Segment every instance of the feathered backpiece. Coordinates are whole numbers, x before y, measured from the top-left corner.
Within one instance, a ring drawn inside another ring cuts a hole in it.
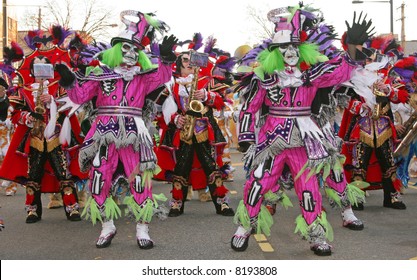
[[[394,65],[393,70],[399,75],[400,75],[404,82],[408,83],[413,81],[413,79],[417,79],[417,58],[413,56],[409,56],[404,58],[397,61]]]
[[[39,49],[42,44],[42,43],[37,39],[42,37],[43,33],[41,30],[30,30],[24,38],[24,42],[25,41],[27,46],[32,50]]]
[[[191,42],[190,41],[186,41],[183,43],[188,42],[189,42],[188,49],[197,51],[197,50],[203,46],[203,38],[201,34],[202,33],[196,32],[198,33],[194,33],[193,38]]]
[[[325,24],[321,24],[313,28],[308,31],[306,41],[314,44],[319,47],[319,51],[326,55],[328,58],[332,58],[336,56],[340,53],[337,49],[333,44],[335,39],[337,35],[333,26]]]
[[[48,30],[52,37],[52,42],[54,45],[61,46],[66,38],[74,32],[66,28],[59,25],[53,25]]]
[[[381,51],[381,53],[391,56],[395,56],[400,59],[403,55],[403,50],[399,44],[397,42],[392,34],[388,34],[386,35],[380,35],[376,37],[371,38],[367,44],[370,47]]]
[[[10,65],[14,62],[16,62],[22,60],[24,55],[23,50],[18,43],[14,42],[11,42],[11,47],[4,47],[3,52],[4,63],[8,65]]]
[[[104,51],[111,48],[111,46],[112,45],[101,42],[95,42],[95,41],[90,44],[86,45],[81,52],[80,55],[82,57],[82,61],[84,65],[89,65],[95,61],[96,61],[99,55]]]
[[[81,50],[88,45],[87,44],[87,43],[81,36],[78,32],[76,32],[73,38],[70,42],[68,46],[69,49],[72,50]]]
[[[212,36],[209,36],[206,40],[204,49],[204,53],[206,53],[210,55],[210,56],[214,56],[214,46],[216,45],[217,41],[217,39]]]

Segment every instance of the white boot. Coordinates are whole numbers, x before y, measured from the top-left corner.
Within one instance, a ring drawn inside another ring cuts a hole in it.
[[[231,246],[233,250],[238,251],[244,251],[247,249],[250,235],[251,235],[251,228],[247,230],[243,226],[239,225],[236,231],[231,240]]]
[[[349,229],[354,230],[362,230],[364,227],[363,222],[356,217],[353,212],[351,206],[349,206],[343,210],[341,214],[343,222],[343,226]]]
[[[111,243],[112,239],[113,239],[117,232],[116,228],[113,222],[113,220],[109,220],[109,221],[102,223],[102,229],[99,237],[96,243],[96,247],[99,248],[103,248],[108,247]]]
[[[138,223],[137,222],[136,229],[136,233],[137,243],[140,249],[149,249],[153,248],[153,242],[150,237],[149,235],[149,231],[148,224]]]

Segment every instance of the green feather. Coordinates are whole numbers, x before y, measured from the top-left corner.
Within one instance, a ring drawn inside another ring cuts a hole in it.
[[[365,192],[351,183],[346,186],[346,189],[349,202],[350,200],[351,205],[357,206],[359,202],[360,203],[364,203],[365,201]]]
[[[330,165],[331,164],[327,163],[324,165],[323,176],[323,180],[327,180],[325,179],[329,176],[330,172]]]
[[[291,201],[288,196],[284,193],[283,192],[280,200],[281,205],[282,205],[287,211],[288,207],[293,207],[293,203],[292,205]]]
[[[273,192],[269,190],[266,194],[265,192],[264,199],[264,201],[277,202],[280,198],[280,196],[278,194],[274,193]]]
[[[270,229],[273,224],[273,220],[271,215],[267,208],[263,205],[262,204],[260,211],[258,215],[258,219],[257,224],[258,222],[257,229],[257,233],[263,233],[267,236],[271,235],[270,234]]]
[[[326,237],[329,241],[333,241],[334,238],[333,229],[327,219],[327,217],[326,212],[322,211],[321,216],[316,219],[324,228],[326,233]]]
[[[339,196],[335,190],[331,188],[327,187],[325,187],[325,192],[328,198],[332,200],[340,207],[342,206],[341,204],[341,200]]]
[[[305,163],[305,164],[302,168],[297,174],[294,180],[295,181],[300,177],[307,168],[308,164],[309,163]]]
[[[305,238],[307,238],[308,234],[308,226],[303,216],[301,214],[296,218],[295,222],[296,226],[294,233],[300,232],[301,236],[302,236]]]
[[[242,199],[239,203],[238,207],[237,207],[235,215],[233,219],[234,223],[237,224],[241,225],[247,230],[251,228],[250,221],[249,213],[248,213],[247,209],[244,204],[243,200]]]

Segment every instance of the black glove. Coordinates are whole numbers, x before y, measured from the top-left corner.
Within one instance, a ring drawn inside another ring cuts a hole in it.
[[[59,79],[59,83],[63,88],[68,87],[72,85],[76,78],[74,73],[64,64],[56,64],[55,66],[55,70],[58,72],[61,77],[60,81]]]
[[[176,59],[176,57],[173,51],[173,47],[177,44],[178,40],[174,35],[170,35],[169,37],[165,36],[163,39],[162,43],[159,45],[160,55],[162,59],[166,62],[174,62]]]
[[[367,41],[369,37],[372,37],[375,33],[376,32],[372,33],[374,31],[374,27],[370,29],[372,25],[372,20],[367,21],[366,18],[366,14],[364,17],[361,22],[362,12],[360,14],[357,22],[355,22],[356,20],[356,12],[354,12],[354,16],[352,25],[351,27],[347,21],[345,21],[347,28],[347,37],[346,41],[348,44],[357,45],[361,45]]]
[[[251,142],[240,142],[238,143],[239,147],[238,149],[241,153],[245,153],[253,143]]]

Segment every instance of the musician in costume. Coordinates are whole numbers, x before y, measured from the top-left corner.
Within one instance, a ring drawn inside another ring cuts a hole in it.
[[[240,114],[239,141],[240,148],[246,152],[246,165],[250,171],[250,176],[244,187],[244,197],[237,209],[235,219],[238,227],[231,240],[232,249],[238,251],[246,251],[251,231],[262,232],[268,235],[273,221],[269,212],[262,204],[266,193],[271,190],[275,191],[276,184],[286,165],[294,179],[294,186],[302,213],[296,220],[296,231],[310,242],[310,248],[316,255],[331,255],[331,247],[326,241],[332,239],[332,230],[322,206],[322,198],[317,174],[322,174],[323,180],[331,178],[334,184],[328,186],[330,192],[342,209],[343,226],[353,230],[363,230],[363,223],[355,217],[351,205],[356,199],[355,194],[359,197],[363,197],[363,193],[354,186],[346,184],[341,167],[342,159],[333,145],[333,135],[316,124],[311,117],[311,104],[319,88],[333,86],[349,79],[351,71],[357,66],[354,59],[368,35],[371,23],[360,15],[357,23],[355,15],[352,26],[348,26],[350,51],[329,60],[314,43],[306,42],[310,31],[319,28],[320,18],[300,6],[276,9],[269,12],[268,17],[275,25],[275,36],[258,47],[257,61],[259,66],[254,69],[254,73],[242,79],[247,86],[247,95]],[[254,133],[257,120],[254,115],[260,111],[260,129],[257,140]],[[253,55],[252,50],[247,56]]]
[[[394,123],[393,114],[391,108],[391,103],[403,103],[408,101],[408,94],[403,83],[394,81],[389,74],[391,66],[387,50],[384,55],[376,45],[371,43],[370,47],[363,50],[367,57],[365,66],[355,70],[350,80],[343,85],[348,87],[348,93],[351,97],[349,105],[345,110],[340,128],[339,135],[344,141],[342,152],[346,157],[345,168],[348,174],[348,180],[362,189],[369,190],[382,188],[384,192],[383,206],[395,209],[406,209],[406,205],[402,202],[400,197],[401,183],[396,174],[397,168],[394,155],[397,139],[397,133]],[[362,210],[365,205],[359,204],[357,209]]]
[[[11,84],[10,78],[7,74],[0,70],[0,166],[1,166],[10,144],[10,140],[12,137],[14,130],[14,125],[11,121],[11,114],[14,108],[10,104],[8,99],[7,92]],[[5,189],[6,196],[14,196],[17,190],[18,184],[14,182],[5,180],[1,182],[1,187]]]
[[[173,83],[171,92],[173,97],[170,101],[174,110],[163,112],[169,123],[162,136],[160,148],[172,151],[170,157],[175,158],[175,167],[173,171],[172,186],[169,217],[176,217],[183,214],[186,199],[189,188],[195,189],[195,185],[200,186],[202,190],[208,189],[217,214],[225,216],[235,215],[233,209],[229,206],[228,189],[224,186],[222,173],[219,168],[218,155],[221,155],[226,142],[213,115],[213,108],[220,109],[224,107],[224,101],[217,92],[206,90],[211,78],[211,71],[214,65],[208,60],[205,65],[199,64],[191,64],[192,55],[203,45],[194,44],[199,40],[194,40],[193,50],[180,53],[177,57]],[[192,175],[194,163],[198,163],[201,167],[199,169],[199,175]],[[208,58],[207,46],[213,43],[208,42],[203,57]],[[194,179],[200,181],[197,185]],[[196,105],[195,109],[192,104]]]
[[[6,56],[5,65],[7,69],[12,69],[12,62],[22,61],[18,68],[11,72],[12,76],[18,74],[19,82],[12,90],[9,97],[10,102],[14,108],[12,120],[17,127],[0,171],[0,178],[21,183],[26,186],[26,196],[25,207],[27,214],[26,223],[36,223],[42,219],[42,210],[41,193],[62,193],[64,208],[67,219],[71,221],[81,221],[77,195],[74,181],[86,176],[79,170],[77,158],[77,146],[83,140],[79,136],[79,125],[77,120],[67,118],[65,113],[58,113],[56,100],[61,96],[65,95],[65,91],[58,84],[57,75],[53,70],[53,63],[65,61],[69,62],[68,51],[62,47],[65,40],[72,32],[59,26],[52,26],[49,31],[50,36],[46,38],[40,30],[29,32],[24,41],[33,50],[28,56],[23,56],[23,51],[16,43],[12,43],[12,47],[6,49]],[[62,134],[62,126],[71,126],[66,135]]]
[[[231,129],[232,116],[234,109],[233,93],[230,89],[233,84],[232,68],[236,63],[236,59],[227,53],[225,53],[217,56],[216,62],[211,74],[212,78],[211,82],[209,84],[209,91],[218,92],[224,101],[225,106],[219,110],[214,110],[214,115],[226,141],[226,144],[221,155],[221,168],[223,175],[225,181],[233,181],[233,173],[235,169],[232,165],[231,152],[233,141],[233,136]]]
[[[118,185],[119,178],[124,178],[128,183],[131,194],[125,198],[128,211],[135,219],[137,245],[142,249],[151,249],[154,243],[149,234],[149,225],[154,213],[161,213],[158,201],[166,200],[165,196],[152,193],[151,177],[158,171],[152,140],[144,120],[143,109],[147,95],[164,83],[169,81],[172,75],[171,64],[176,60],[172,50],[177,40],[173,35],[164,38],[160,47],[160,59],[157,65],[153,65],[144,50],[153,40],[157,32],[163,33],[169,27],[163,22],[154,18],[154,14],[145,14],[138,11],[129,10],[120,12],[122,21],[127,29],[111,40],[111,48],[105,50],[98,55],[101,66],[96,60],[82,70],[73,73],[64,65],[56,65],[61,75],[60,84],[65,87],[71,100],[77,104],[83,104],[94,99],[97,113],[80,151],[80,165],[83,170],[89,170],[91,199],[89,200],[83,213],[87,218],[91,217],[93,224],[100,220],[102,229],[96,244],[97,249],[109,246],[117,231],[113,220],[119,217],[122,211],[112,198],[112,187]],[[133,16],[137,21],[130,21]]]
[[[392,104],[392,106],[394,117],[394,121],[398,136],[401,142],[397,146],[394,155],[398,163],[397,176],[401,181],[403,188],[408,188],[410,177],[409,171],[412,158],[417,155],[417,142],[415,141],[416,131],[415,123],[417,122],[417,61],[416,56],[410,55],[399,60],[395,63],[392,70],[405,84],[406,89],[410,95],[409,102],[406,103]]]

